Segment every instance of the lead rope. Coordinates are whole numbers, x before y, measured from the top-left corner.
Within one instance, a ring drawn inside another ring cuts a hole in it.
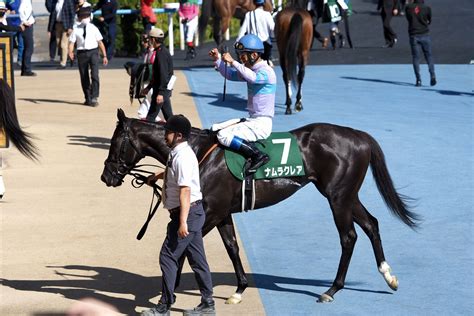
[[[155,183],[151,185],[153,189],[152,198],[147,218],[145,222],[137,235],[137,240],[141,240],[145,233],[148,227],[149,223],[155,214],[162,200],[162,195],[159,193],[163,190],[160,186]],[[155,165],[151,165],[145,164],[147,165],[139,165],[134,168],[130,170],[129,174],[134,177],[131,182],[132,186],[135,188],[139,188],[143,186],[147,181],[148,176],[155,173],[145,170],[138,168],[145,166],[149,166],[160,167]],[[153,206],[155,195],[157,199],[155,206]]]

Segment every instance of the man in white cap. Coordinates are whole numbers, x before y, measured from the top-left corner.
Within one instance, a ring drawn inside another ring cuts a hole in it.
[[[172,57],[164,44],[164,40],[165,36],[163,30],[156,28],[150,30],[149,35],[150,41],[154,48],[156,53],[152,69],[152,77],[151,81],[141,94],[145,96],[153,87],[153,91],[150,108],[146,120],[154,122],[160,111],[160,109],[163,113],[164,119],[166,120],[173,115],[170,100],[173,82],[172,78],[174,78]]]

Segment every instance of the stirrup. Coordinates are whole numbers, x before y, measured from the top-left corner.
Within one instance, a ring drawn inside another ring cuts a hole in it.
[[[255,173],[259,168],[267,163],[270,159],[270,158],[267,154],[263,154],[259,160],[254,162],[255,161],[251,161],[249,166],[246,170],[246,174],[249,175]]]

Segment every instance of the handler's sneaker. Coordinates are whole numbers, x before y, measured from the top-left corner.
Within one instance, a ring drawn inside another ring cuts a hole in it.
[[[141,313],[142,316],[169,316],[170,314],[170,309],[171,305],[165,303],[159,302],[154,308],[147,310]]]
[[[192,310],[188,310],[184,311],[183,315],[188,316],[207,315],[215,315],[215,303],[212,299],[211,301],[203,302],[202,302],[196,307]]]

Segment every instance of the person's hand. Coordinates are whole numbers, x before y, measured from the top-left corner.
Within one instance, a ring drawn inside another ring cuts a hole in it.
[[[140,91],[140,97],[144,97],[149,93],[150,89],[146,87]]]
[[[67,29],[67,36],[70,36],[72,34],[73,30],[74,29]]]
[[[164,173],[165,172],[163,172],[148,176],[147,179],[146,184],[150,186],[154,186],[152,185],[155,184],[157,180],[162,179],[163,179]]]
[[[398,15],[398,10],[397,9],[393,9],[393,14],[394,16]]]
[[[101,22],[104,22],[104,17],[101,16],[97,19]]]
[[[180,238],[184,238],[188,236],[189,235],[187,223],[182,223],[184,224],[180,224],[178,231],[178,235]]]
[[[25,25],[23,24],[22,24],[19,26],[22,32],[26,29]]]
[[[231,54],[227,52],[222,55],[222,60],[227,63],[231,65],[234,60],[231,55]]]
[[[106,66],[108,65],[108,61],[107,56],[103,56],[103,65]]]
[[[164,102],[164,100],[163,95],[157,95],[156,100],[157,104],[160,104]]]
[[[209,56],[215,61],[216,61],[220,58],[220,54],[217,48],[213,48],[213,49],[209,51]]]
[[[74,57],[74,52],[69,52],[68,55],[71,61],[73,61],[75,56]]]

